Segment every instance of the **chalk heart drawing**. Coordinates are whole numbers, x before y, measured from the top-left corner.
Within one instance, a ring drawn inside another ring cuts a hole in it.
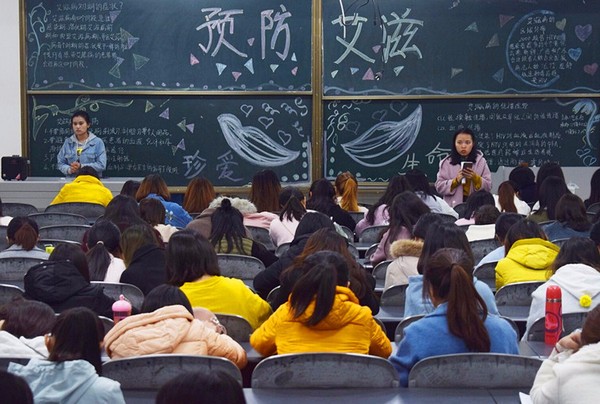
[[[258,119],[258,121],[262,124],[265,129],[267,129],[273,124],[274,120],[273,118],[265,117],[263,116]]]
[[[284,146],[288,144],[292,139],[292,135],[282,130],[278,130],[278,132],[277,133],[279,138],[282,142]]]
[[[598,68],[598,63],[592,63],[594,64],[585,65],[583,69],[585,73],[586,73],[592,76],[597,72]]]
[[[244,113],[244,114],[247,118],[253,110],[254,107],[252,105],[244,104],[240,107],[241,112]]]
[[[569,56],[572,60],[577,61],[580,57],[582,53],[582,49],[580,48],[570,48],[568,51]]]
[[[384,120],[387,115],[388,111],[386,110],[378,110],[380,111],[376,111],[372,114],[372,118],[377,121],[380,122]]]
[[[356,121],[351,121],[346,124],[346,129],[351,132],[355,134],[357,134],[358,131],[360,127],[360,123]]]
[[[287,149],[269,137],[261,130],[253,126],[243,126],[238,118],[232,114],[222,114],[217,117],[218,122],[224,135],[225,139],[234,152],[247,161],[254,165],[266,167],[274,167],[284,165],[298,158],[300,152]]]
[[[555,24],[558,29],[562,31],[564,31],[564,29],[566,25],[566,18],[563,18],[563,19],[556,22]]]
[[[575,32],[577,37],[583,42],[590,36],[592,32],[592,28],[591,24],[588,24],[583,26],[578,24],[575,28]]]
[[[408,117],[401,121],[386,121],[380,122],[370,128],[358,137],[349,142],[340,144],[348,156],[355,161],[367,167],[380,167],[391,163],[399,158],[408,151],[416,139],[420,129],[422,121],[422,108],[420,104],[416,108]]]

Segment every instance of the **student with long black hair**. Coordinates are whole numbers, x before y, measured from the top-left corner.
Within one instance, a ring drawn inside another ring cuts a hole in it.
[[[121,250],[120,245],[121,233],[117,225],[108,220],[100,219],[91,228],[88,233],[87,242],[88,250],[86,254],[91,281],[119,282],[122,274],[125,270],[125,264],[121,258]]]
[[[464,268],[472,266],[472,260],[464,251],[456,249],[440,249],[427,260],[424,275],[424,293],[428,294],[435,307],[434,311],[406,328],[404,337],[399,344],[397,353],[389,359],[400,375],[400,384],[407,387],[409,372],[416,363],[425,358],[438,355],[473,352],[488,352],[518,354],[517,335],[510,325],[499,317],[488,315],[486,305],[475,289],[472,278]]]
[[[25,379],[33,392],[35,402],[58,402],[67,404],[84,403],[125,403],[119,383],[110,379],[102,377],[101,347],[104,335],[102,324],[98,318],[93,312],[86,308],[79,307],[67,310],[60,314],[50,334],[46,335],[46,345],[50,354],[48,360],[31,359],[26,366],[13,363],[9,364],[8,371]]]
[[[353,232],[357,224],[347,211],[343,209],[337,204],[335,187],[326,179],[322,178],[313,182],[309,190],[309,197],[307,201],[307,209],[315,210],[333,218],[333,221],[342,226],[346,226]]]
[[[284,188],[281,192],[279,199],[281,210],[278,217],[271,221],[269,229],[269,233],[275,246],[291,242],[294,238],[296,230],[302,218],[306,212],[305,203],[305,198],[302,192],[296,187],[290,186]]]
[[[356,297],[349,287],[349,267],[346,259],[338,253],[327,251],[321,251],[310,256],[304,262],[304,275],[296,282],[289,300],[283,305],[260,327],[251,335],[250,344],[263,355],[309,352],[336,352],[370,354],[386,358],[391,354],[391,344],[383,331],[373,318],[370,309],[360,306]]]

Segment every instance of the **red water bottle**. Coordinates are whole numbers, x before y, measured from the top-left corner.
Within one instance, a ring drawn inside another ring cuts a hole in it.
[[[562,332],[562,295],[560,287],[556,286],[549,286],[546,291],[545,322],[545,343],[549,345],[555,345],[558,341]]]

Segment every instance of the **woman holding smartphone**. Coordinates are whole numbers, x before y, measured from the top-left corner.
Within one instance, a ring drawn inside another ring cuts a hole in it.
[[[462,203],[471,193],[482,189],[487,191],[491,191],[491,173],[482,152],[477,149],[477,142],[474,134],[470,129],[464,128],[454,133],[453,140],[453,144],[450,154],[440,162],[439,170],[437,176],[435,187],[438,193],[442,195],[445,201],[452,207]]]

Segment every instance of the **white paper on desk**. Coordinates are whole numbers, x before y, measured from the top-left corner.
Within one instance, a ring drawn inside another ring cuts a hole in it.
[[[519,392],[520,403],[523,404],[533,404],[533,402],[529,394],[523,393],[524,392]]]

